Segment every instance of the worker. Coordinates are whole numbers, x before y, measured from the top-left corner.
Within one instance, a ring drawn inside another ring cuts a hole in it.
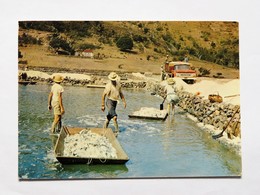
[[[185,55],[184,60],[184,62],[188,62],[189,60],[188,55]]]
[[[166,66],[170,65],[169,64],[169,55],[166,55],[165,64],[163,65],[161,65],[161,81],[166,80],[168,76],[168,74],[166,74],[165,67]]]
[[[164,66],[162,64],[161,66],[161,81],[163,81],[164,80],[166,75],[165,74]]]
[[[106,84],[104,91],[102,95],[102,102],[101,109],[104,113],[105,109],[105,98],[106,100],[106,105],[108,110],[107,117],[107,118],[104,124],[103,128],[107,128],[111,119],[113,119],[115,129],[114,133],[116,137],[117,135],[118,137],[119,131],[117,120],[116,107],[119,100],[119,98],[121,98],[124,104],[124,108],[126,108],[126,101],[121,89],[121,86],[119,82],[119,77],[115,72],[111,72],[108,77],[110,81]],[[107,96],[107,100],[106,98]]]
[[[169,62],[169,55],[166,55],[165,64],[168,64]]]
[[[174,78],[168,78],[167,81],[167,85],[165,87],[165,93],[167,96],[166,95],[167,109],[168,115],[174,115],[174,109],[175,105],[179,102],[179,98],[176,93],[175,81]]]
[[[54,82],[53,86],[51,87],[51,91],[48,98],[48,109],[51,111],[53,108],[54,118],[51,129],[51,133],[59,133],[61,129],[62,124],[61,119],[63,117],[61,117],[65,112],[62,99],[62,93],[64,92],[64,88],[59,84],[63,81],[63,77],[59,75],[55,75],[53,78],[53,82]]]

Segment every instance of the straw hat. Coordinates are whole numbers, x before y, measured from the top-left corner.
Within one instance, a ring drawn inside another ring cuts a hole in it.
[[[116,81],[118,79],[118,75],[114,72],[111,72],[108,77],[111,81]]]
[[[53,77],[53,81],[59,83],[63,81],[63,77],[60,75],[56,75],[54,76]]]
[[[175,84],[175,80],[172,78],[168,78],[167,81],[168,84],[171,85]]]

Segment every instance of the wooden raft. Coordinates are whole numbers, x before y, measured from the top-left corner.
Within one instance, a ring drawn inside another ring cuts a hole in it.
[[[85,128],[79,127],[63,127],[60,133],[55,146],[54,151],[56,159],[62,164],[122,164],[126,163],[129,159],[127,155],[116,138],[111,128],[104,129],[102,128],[87,128],[93,133],[100,134],[98,135],[105,136],[116,150],[117,154],[117,158],[115,159],[95,158],[87,157],[71,157],[63,156],[64,146],[64,140],[67,135],[73,135],[78,133]]]

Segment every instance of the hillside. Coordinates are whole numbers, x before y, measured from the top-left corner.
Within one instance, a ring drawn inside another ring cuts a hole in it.
[[[169,55],[171,60],[182,60],[186,54],[190,61],[198,71],[201,67],[211,71],[209,77],[220,73],[226,78],[239,78],[239,58],[238,23],[234,22],[146,22],[131,22],[127,21],[115,22],[71,22],[67,21],[61,22],[31,22],[19,22],[19,49],[20,53],[19,64],[19,68],[23,68],[26,64],[30,69],[45,68],[60,68],[64,70],[100,70],[128,72],[152,72],[160,74],[160,65],[164,62],[166,55]],[[123,50],[117,47],[117,43],[119,39],[124,36],[130,37],[133,43],[132,48]],[[85,49],[91,49],[95,55],[93,59],[75,56],[75,52],[84,50]],[[63,54],[70,54],[68,55],[58,55],[56,51],[63,51]]]

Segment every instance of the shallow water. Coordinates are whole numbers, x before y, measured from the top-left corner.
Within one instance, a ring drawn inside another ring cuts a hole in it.
[[[18,125],[19,135],[19,161],[18,174],[20,179],[82,179],[105,178],[114,178],[179,177],[210,177],[241,176],[241,158],[221,145],[211,138],[211,135],[199,129],[195,123],[186,117],[182,111],[177,108],[174,116],[169,117],[164,121],[159,121],[136,119],[129,119],[127,115],[143,107],[153,107],[158,108],[162,100],[143,90],[123,90],[127,101],[127,107],[125,110],[121,101],[117,109],[120,132],[118,139],[130,159],[125,165],[61,165],[55,158],[53,152],[53,145],[52,138],[49,134],[50,128],[53,118],[53,114],[47,110],[47,104],[48,95],[51,87],[50,85],[29,85],[27,86],[19,86],[19,121]],[[102,127],[107,113],[101,111],[101,95],[104,89],[96,89],[81,87],[64,86],[65,91],[63,95],[65,114],[63,118],[63,125],[86,127]],[[112,122],[109,127],[114,128]]]

